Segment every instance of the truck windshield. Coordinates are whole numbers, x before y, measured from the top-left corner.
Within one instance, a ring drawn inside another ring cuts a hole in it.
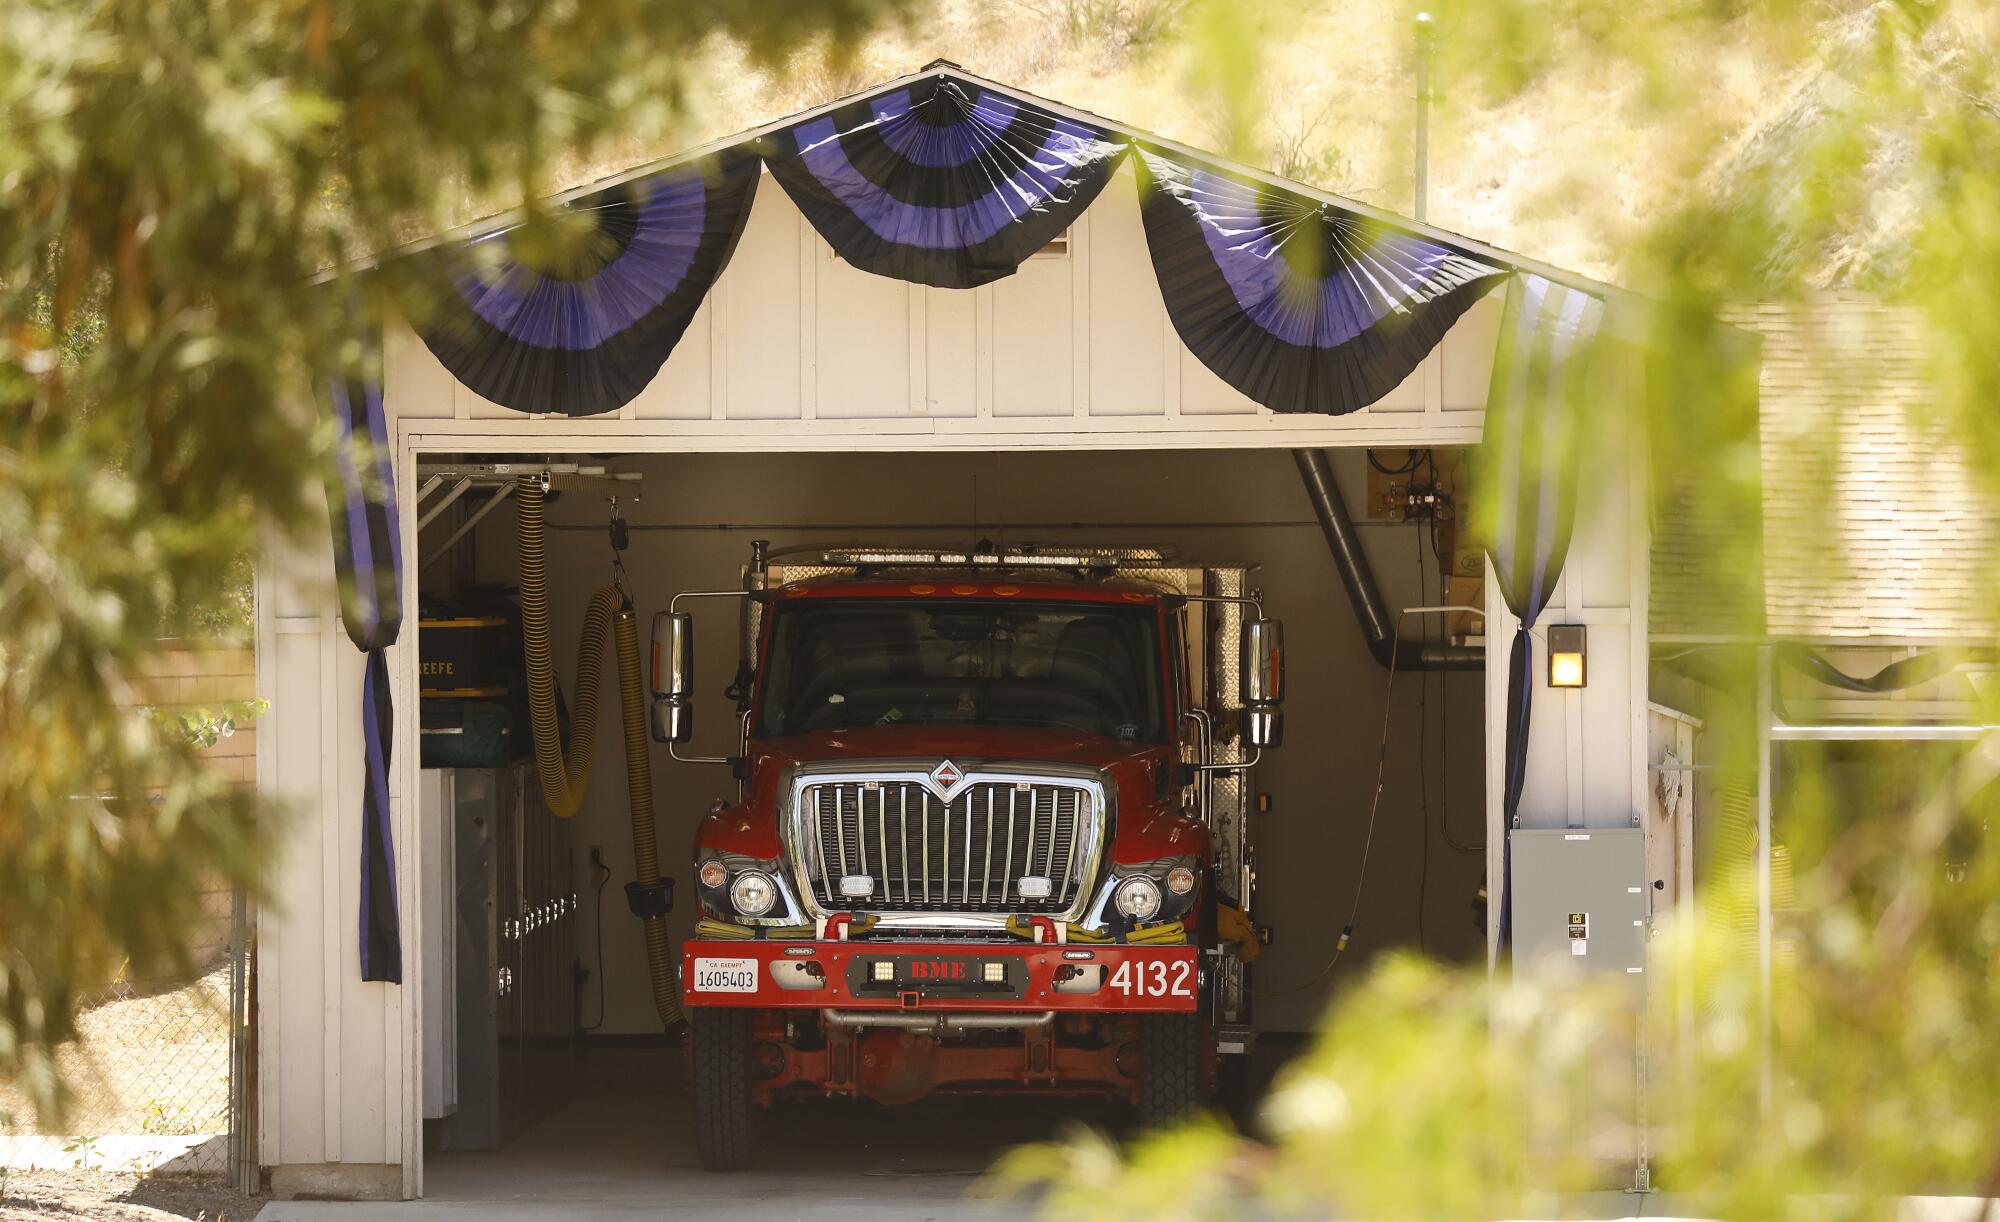
[[[759,734],[769,737],[874,726],[909,725],[1025,726],[1073,730],[1127,742],[1163,739],[1160,656],[1155,608],[1101,603],[1029,603],[965,600],[830,599],[783,603],[776,610],[765,682],[756,722]]]

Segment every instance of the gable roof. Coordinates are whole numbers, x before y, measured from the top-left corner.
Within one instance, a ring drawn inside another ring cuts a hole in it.
[[[744,145],[852,104],[887,94],[932,78],[949,77],[1091,124],[1143,144],[1287,192],[1345,209],[1398,229],[1417,234],[1607,300],[1641,301],[1640,297],[1616,286],[1396,213],[1328,192],[1155,134],[1136,125],[1112,119],[969,72],[948,60],[936,60],[919,70],[699,146],[677,152],[552,194],[543,202],[562,204]],[[386,258],[423,250],[443,243],[473,239],[517,224],[524,218],[517,208],[430,235],[353,265],[362,268]]]

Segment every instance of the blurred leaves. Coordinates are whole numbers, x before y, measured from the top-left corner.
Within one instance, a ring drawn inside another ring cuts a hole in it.
[[[1627,1184],[1643,1132],[1673,1212],[1744,1219],[1889,1217],[1899,1194],[2000,1194],[2000,769],[2000,742],[1789,745],[1778,751],[1771,869],[1775,926],[1768,1002],[1759,961],[1754,644],[1765,637],[1765,495],[1773,461],[1814,462],[1828,539],[1844,515],[1907,514],[1811,448],[1767,446],[1755,335],[1718,321],[1751,302],[1812,303],[1861,289],[1922,313],[1936,364],[1919,412],[1950,425],[1942,441],[1970,455],[1984,515],[2000,509],[2000,122],[2000,6],[1975,0],[1722,3],[1675,0],[1441,0],[1434,12],[1446,90],[1458,100],[1517,97],[1557,73],[1601,81],[1598,95],[1664,156],[1658,181],[1677,185],[1634,208],[1643,224],[1618,229],[1601,203],[1622,185],[1585,167],[1545,192],[1547,213],[1622,254],[1621,283],[1648,296],[1628,332],[1646,357],[1642,394],[1607,386],[1600,408],[1644,422],[1658,521],[1694,520],[1711,532],[1697,548],[1711,621],[1692,643],[1655,645],[1654,687],[1702,699],[1700,895],[1655,928],[1643,1010],[1605,993],[1546,987],[1531,970],[1498,977],[1402,958],[1345,985],[1307,1053],[1283,1077],[1244,1138],[1209,1127],[1145,1137],[1125,1151],[1094,1135],[1010,1157],[1002,1179],[1038,1185],[1050,1216],[1081,1216],[1106,1200],[1164,1202],[1164,1217],[1231,1217],[1260,1206],[1281,1215],[1403,1218],[1552,1216],[1562,1192]],[[1203,86],[1237,132],[1256,129],[1257,78],[1283,42],[1287,16],[1254,10],[1236,29],[1199,28],[1215,49]],[[1935,559],[1998,606],[1995,557],[1952,554]],[[2000,723],[1989,688],[1957,679],[1958,712],[1973,726]],[[1716,75],[1752,63],[1764,104],[1746,112]],[[1947,696],[1934,684],[1875,718],[1934,717]],[[1642,1033],[1651,1057],[1642,1119],[1633,1050]],[[1859,382],[1828,391],[1836,408],[1877,391]],[[1870,352],[1807,354],[1836,370]],[[1536,131],[1541,142],[1565,139],[1553,110]],[[1804,705],[1827,692],[1780,681]]]
[[[272,817],[203,769],[187,736],[133,709],[132,677],[157,637],[244,632],[246,567],[262,528],[322,548],[319,494],[329,439],[313,408],[312,386],[361,360],[356,331],[395,307],[422,308],[397,272],[357,279],[336,269],[459,218],[476,199],[516,204],[547,190],[551,160],[581,154],[622,123],[676,109],[685,69],[713,39],[735,39],[757,64],[773,65],[804,39],[841,47],[892,5],[885,0],[832,0],[803,7],[766,0],[495,0],[18,0],[0,7],[0,1077],[19,1079],[46,1124],[59,1123],[62,1096],[50,1048],[72,1036],[76,995],[108,981],[123,959],[148,976],[190,969],[172,931],[193,916],[197,871],[255,888]]]
[[[196,867],[254,886],[269,823],[200,767],[184,734],[131,709],[131,676],[158,635],[240,627],[244,609],[221,607],[265,526],[314,546],[326,441],[309,405],[314,381],[359,359],[354,320],[422,303],[398,275],[314,277],[460,218],[479,200],[522,204],[551,186],[548,168],[619,128],[675,112],[703,51],[730,37],[774,69],[798,46],[844,48],[889,3],[746,0],[355,0],[17,0],[0,8],[0,1066],[54,1123],[62,1096],[50,1049],[73,1033],[73,1001],[129,959],[148,975],[187,967],[171,931],[192,915]],[[1545,209],[1625,254],[1624,281],[1653,297],[1646,410],[1655,467],[1721,522],[1755,523],[1761,495],[1754,385],[1741,334],[1714,324],[1726,304],[1864,286],[1924,310],[1938,354],[1936,410],[1999,480],[2000,133],[1996,133],[1995,6],[1979,3],[1446,0],[1435,12],[1446,97],[1507,98],[1568,64],[1637,77],[1638,91],[1607,90],[1634,130],[1666,131],[1663,178],[1685,189],[1648,207],[1637,232],[1602,221],[1618,185],[1585,177],[1550,184]],[[1801,761],[1790,778],[1782,833],[1796,888],[1778,946],[1767,1101],[1754,938],[1754,840],[1718,835],[1697,915],[1661,933],[1651,1030],[1674,1057],[1653,1067],[1661,1181],[1730,1217],[1867,1215],[1891,1192],[2000,1186],[2000,870],[1990,843],[1992,751],[1984,749],[1894,786],[1875,757]],[[1234,1216],[1250,1198],[1287,1210],[1417,1218],[1547,1210],[1546,1192],[1603,1181],[1631,1152],[1630,1020],[1612,999],[1398,959],[1347,991],[1315,1047],[1271,1100],[1262,1141],[1199,1126],[1121,1150],[1093,1135],[1013,1156],[999,1174],[1012,1185],[1047,1182],[1052,1214],[1096,1216],[1110,1200],[1148,1216]],[[1182,31],[1225,152],[1267,147],[1269,51],[1303,15],[1285,7],[1192,2],[1059,5],[1085,31],[1129,25],[1134,48]],[[1720,631],[1761,632],[1759,540],[1739,535],[1716,546]],[[1711,672],[1738,717],[1711,722],[1718,757],[1739,776],[1751,761],[1741,655]],[[1748,56],[1775,106],[1755,131],[1711,78],[1724,53]],[[1342,116],[1311,109],[1278,142],[1301,165],[1342,142]],[[1677,987],[1690,990],[1693,1019],[1660,1011]]]
[[[170,714],[157,714],[172,717],[172,724],[198,748],[209,748],[234,735],[241,725],[247,724],[269,710],[269,700],[259,699],[230,702],[217,709],[201,707]]]
[[[1613,994],[1515,983],[1493,993],[1461,972],[1409,955],[1391,955],[1329,1014],[1306,1054],[1293,1063],[1262,1105],[1263,1140],[1240,1139],[1213,1118],[1143,1136],[1125,1156],[1100,1134],[1075,1134],[1065,1144],[1016,1150],[993,1173],[995,1188],[1020,1191],[1039,1186],[1047,1217],[1101,1217],[1105,1200],[1143,1204],[1137,1216],[1191,1219],[1241,1217],[1252,1202],[1279,1216],[1334,1216],[1377,1219],[1548,1215],[1562,1193],[1592,1185],[1591,1127],[1614,1130],[1630,1112],[1630,1028]]]
[[[1643,1122],[1649,1124],[1654,1182],[1674,1194],[1671,1212],[1724,1218],[1824,1220],[1884,1217],[1898,1194],[1991,1192],[2000,1138],[2000,973],[2000,857],[1988,844],[1953,882],[1934,854],[1948,829],[1965,829],[1967,801],[1991,808],[2000,753],[1998,738],[1959,762],[1924,813],[1851,825],[1802,873],[1797,901],[1782,896],[1774,987],[1771,1097],[1765,1099],[1751,844],[1720,845],[1699,916],[1681,913],[1657,932],[1647,1008],[1614,981],[1595,989],[1522,972],[1509,981],[1404,955],[1386,960],[1335,1003],[1306,1054],[1290,1065],[1261,1106],[1257,1138],[1238,1137],[1213,1120],[1143,1136],[1125,1151],[1095,1132],[1011,1153],[991,1177],[996,1190],[1039,1191],[1042,1214],[1054,1218],[1098,1217],[1110,1200],[1143,1217],[1198,1219],[1240,1217],[1257,1205],[1275,1216],[1415,1219],[1566,1216],[1580,1193],[1628,1185]],[[1639,1112],[1634,1046],[1643,1022],[1652,1051],[1645,1113]],[[1829,812],[1799,805],[1790,826]]]

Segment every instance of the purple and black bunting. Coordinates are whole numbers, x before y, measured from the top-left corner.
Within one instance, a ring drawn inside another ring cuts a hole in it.
[[[342,621],[352,643],[366,655],[362,700],[365,771],[362,801],[360,940],[361,975],[364,980],[401,982],[402,960],[388,782],[393,734],[393,704],[384,651],[398,639],[401,619],[402,543],[394,495],[394,466],[379,382],[372,380],[336,380],[327,385],[325,405],[335,425],[335,478],[328,482],[328,496]]]
[[[1012,274],[1022,262],[1062,234],[1102,191],[1128,147],[1122,138],[1015,97],[943,74],[846,105],[763,139],[760,146],[772,174],[836,254],[856,268],[909,282],[945,288],[972,288]]]
[[[614,410],[635,398],[658,373],[729,259],[745,226],[763,164],[838,257],[861,270],[913,283],[966,290],[1007,277],[1076,222],[1135,147],[1127,136],[945,72],[849,103],[706,158],[597,192],[567,206],[594,226],[560,261],[530,257],[520,228],[499,230],[436,253],[441,304],[419,331],[431,351],[468,388],[496,403],[521,411],[582,416]],[[1272,411],[1347,414],[1378,400],[1412,372],[1462,314],[1506,277],[1508,269],[1434,239],[1150,147],[1137,147],[1140,201],[1151,259],[1171,321],[1191,352],[1226,382]]]
[[[662,367],[729,260],[745,225],[759,177],[759,160],[747,151],[729,150],[700,162],[687,163],[585,196],[567,207],[594,225],[585,239],[566,241],[561,266],[532,266],[516,247],[517,230],[498,230],[432,256],[440,262],[439,278],[451,285],[418,332],[432,352],[467,388],[496,403],[525,412],[586,416],[615,410],[637,396]]]
[[[1487,524],[1488,550],[1505,603],[1519,621],[1511,649],[1505,723],[1504,819],[1513,828],[1524,786],[1535,676],[1531,635],[1560,578],[1573,531],[1581,441],[1579,433],[1590,353],[1605,308],[1602,299],[1533,274],[1515,273],[1510,277],[1487,402],[1483,444],[1477,458],[1483,497],[1495,517]],[[1510,934],[1511,897],[1502,892],[1498,930],[1504,943]]]
[[[1507,270],[1415,233],[1398,230],[1351,211],[1142,148],[1138,150],[1143,221],[1154,268],[1169,316],[1184,343],[1212,371],[1247,397],[1275,411],[1345,415],[1373,403],[1401,383],[1426,357],[1460,316],[1504,279]]]

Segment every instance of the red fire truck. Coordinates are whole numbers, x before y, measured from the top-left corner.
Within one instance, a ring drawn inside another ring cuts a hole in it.
[[[946,551],[868,547],[776,555],[756,544],[742,590],[683,592],[654,622],[653,734],[678,750],[692,735],[694,599],[740,597],[743,649],[731,695],[741,722],[735,755],[704,760],[733,767],[738,794],[716,803],[697,831],[693,866],[701,920],[681,951],[681,997],[690,1021],[694,1109],[702,1164],[717,1171],[750,1164],[754,1110],[803,1092],[903,1102],[940,1090],[1107,1094],[1131,1101],[1150,1124],[1188,1112],[1208,1098],[1219,1056],[1248,1051],[1247,961],[1253,957],[1250,768],[1281,737],[1281,625],[1265,616],[1247,569],[1180,565],[1158,551],[1047,546]]]

